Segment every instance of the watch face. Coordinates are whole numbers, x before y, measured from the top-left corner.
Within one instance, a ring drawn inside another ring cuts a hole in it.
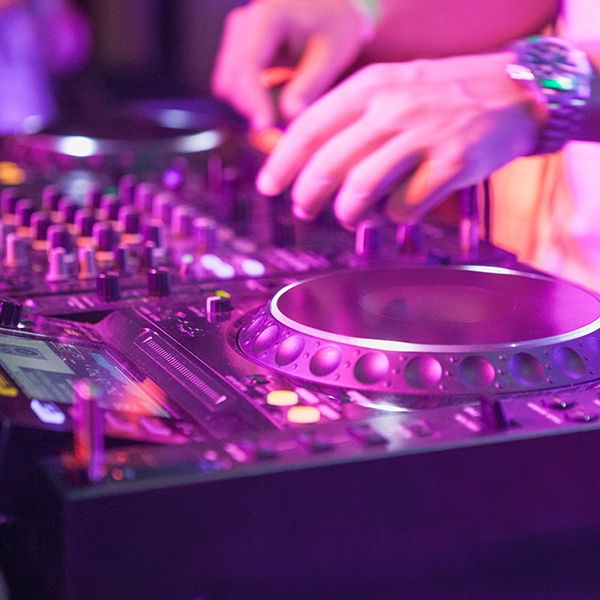
[[[560,94],[575,98],[588,98],[590,93],[590,85],[591,67],[586,55],[566,42],[557,38],[547,37],[537,37],[524,41],[519,53],[520,61],[529,68],[534,77],[536,84],[542,88],[547,95]]]

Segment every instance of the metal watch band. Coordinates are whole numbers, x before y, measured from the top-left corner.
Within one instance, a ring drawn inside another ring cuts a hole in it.
[[[536,99],[547,107],[548,114],[546,124],[540,129],[536,146],[531,155],[552,153],[561,149],[567,141],[575,138],[579,132],[584,111],[591,93],[591,81],[593,70],[586,54],[563,39],[546,36],[535,36],[514,43],[508,48],[517,53],[517,62],[507,65],[507,73],[512,79],[521,81],[534,92]]]

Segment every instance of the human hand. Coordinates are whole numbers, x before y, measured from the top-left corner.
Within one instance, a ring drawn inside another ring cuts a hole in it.
[[[514,56],[509,51],[504,53],[371,65],[356,73],[305,110],[292,124],[256,178],[258,190],[267,195],[277,195],[297,177],[292,189],[293,212],[300,219],[314,218],[335,192],[334,212],[345,227],[353,228],[394,182],[398,182],[387,202],[387,215],[397,222],[407,222],[419,217],[454,191],[478,182],[512,159],[530,153],[535,145],[538,126],[545,116],[527,88],[508,78],[504,69]]]
[[[294,118],[309,104],[328,89],[357,56],[362,46],[373,35],[373,24],[366,21],[367,17],[359,12],[349,0],[256,0],[248,5],[234,9],[227,17],[222,41],[212,78],[213,93],[232,104],[240,113],[249,118],[252,128],[259,131],[275,125],[277,109],[286,121]],[[301,56],[293,79],[283,87],[279,100],[280,107],[274,107],[268,91],[261,81],[261,73],[272,64],[280,51],[286,49]]]

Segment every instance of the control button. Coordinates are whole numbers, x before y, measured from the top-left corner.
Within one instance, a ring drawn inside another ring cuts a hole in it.
[[[321,415],[317,407],[297,405],[290,408],[287,413],[287,418],[289,422],[299,424],[307,424],[319,422]]]
[[[301,432],[297,436],[297,440],[312,453],[317,454],[334,450],[334,445],[330,438],[322,434],[314,434]]]
[[[375,430],[368,424],[361,424],[359,425],[355,425],[348,428],[348,432],[356,439],[360,441],[364,445],[370,447],[370,446],[383,445],[389,442],[387,438]]]
[[[565,400],[559,396],[555,396],[551,398],[546,398],[542,400],[542,404],[547,408],[558,410],[568,410],[573,408],[576,406],[576,402],[572,400]]]
[[[583,423],[590,423],[594,422],[598,420],[600,416],[596,413],[587,412],[583,407],[578,407],[568,411],[565,415],[567,419],[572,422]]]
[[[166,437],[170,437],[172,433],[171,429],[165,425],[163,423],[159,418],[153,417],[142,416],[140,419],[140,423],[146,430],[146,431],[152,435],[165,438]]]
[[[404,427],[409,431],[415,436],[420,437],[424,437],[428,436],[432,434],[432,429],[424,420],[420,420],[419,422],[407,425]]]
[[[30,403],[30,407],[42,422],[49,424],[54,424],[61,425],[65,422],[66,418],[65,414],[52,402],[42,402],[34,398]]]
[[[278,457],[278,453],[274,445],[268,442],[263,441],[255,445],[254,452],[254,456],[257,461],[273,460]]]
[[[294,406],[299,403],[299,398],[297,393],[293,391],[289,390],[277,390],[269,392],[267,396],[267,404],[274,406]]]
[[[136,425],[132,422],[128,420],[120,415],[108,411],[105,413],[105,417],[107,424],[116,431],[126,433],[133,433],[136,429]]]

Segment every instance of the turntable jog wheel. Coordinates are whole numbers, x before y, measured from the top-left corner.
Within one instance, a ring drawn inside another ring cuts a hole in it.
[[[491,267],[473,266],[374,268],[331,273],[295,283],[281,290],[268,305],[246,317],[238,335],[239,349],[253,362],[291,377],[329,386],[403,394],[458,395],[487,393],[506,394],[581,385],[600,378],[600,299],[592,292],[548,276]]]

